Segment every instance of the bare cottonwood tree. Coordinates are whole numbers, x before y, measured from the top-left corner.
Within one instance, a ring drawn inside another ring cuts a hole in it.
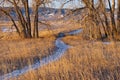
[[[120,27],[119,29],[120,25],[120,0],[117,0],[117,4],[118,4],[117,10],[118,8],[117,15],[117,21],[115,17],[116,13],[115,14],[116,10],[116,4],[115,2],[116,0],[98,0],[96,3],[95,0],[79,0],[77,1],[82,1],[84,5],[84,7],[86,7],[87,8],[86,13],[89,13],[86,15],[89,15],[85,18],[84,19],[84,23],[86,26],[87,27],[83,30],[88,30],[83,32],[86,32],[85,35],[89,36],[90,39],[101,39],[106,38],[110,40],[117,40],[120,32]],[[67,0],[67,2],[72,1],[74,0]],[[79,10],[77,7],[76,10],[73,11],[75,11]]]
[[[105,36],[105,37],[111,40],[116,39],[118,39],[119,34],[117,33],[119,32],[118,27],[116,23],[115,15],[115,11],[116,11],[115,7],[116,3],[115,5],[115,0],[110,1],[112,0],[99,0],[98,3],[99,1],[98,7],[95,8],[94,6],[89,6],[93,3],[94,4],[94,0],[91,0],[91,4],[89,1],[83,0],[82,0],[91,12],[91,15],[93,15],[91,21],[92,19],[95,23],[95,25],[97,21],[98,23],[102,24],[102,27],[100,27],[99,26],[101,25],[97,25],[96,27],[99,27],[99,28],[97,28],[97,31],[100,32],[101,37],[102,39],[102,35],[106,35]],[[103,33],[101,34],[100,28],[101,28],[103,28],[104,31],[101,31],[105,33],[103,34]],[[108,10],[110,11],[107,11],[107,5],[108,5]],[[118,7],[119,5],[119,0],[118,1]],[[119,14],[119,9],[118,11],[118,16]],[[118,26],[119,24],[119,19],[118,21]],[[90,32],[94,34],[93,32],[95,31]],[[106,5],[107,2],[108,4]]]
[[[4,5],[1,5],[0,7],[0,11],[5,14],[5,15],[9,17],[9,18],[12,22],[16,29],[19,35],[23,38],[30,38],[34,37],[38,38],[39,37],[38,30],[38,17],[39,17],[38,15],[39,11],[39,7],[49,1],[51,0],[31,0],[36,4],[34,4],[35,6],[34,7],[35,9],[33,13],[34,13],[34,29],[32,32],[32,28],[31,24],[32,24],[31,18],[30,15],[31,17],[30,11],[31,5],[29,5],[29,0],[3,0],[1,1],[0,2],[0,3]],[[16,23],[16,21],[12,15],[10,14],[13,10],[16,15],[19,25]],[[8,5],[12,5],[7,9],[4,8],[7,6],[3,4],[6,4],[7,3]],[[21,11],[24,9],[24,12]],[[25,14],[22,13],[26,12],[25,13]]]

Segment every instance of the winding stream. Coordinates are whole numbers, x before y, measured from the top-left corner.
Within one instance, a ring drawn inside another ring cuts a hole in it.
[[[54,61],[58,60],[65,52],[65,50],[66,52],[69,47],[70,46],[66,44],[60,39],[63,37],[58,37],[55,42],[55,44],[57,48],[53,53],[53,55],[48,55],[50,56],[46,57],[39,61],[29,67],[30,66],[27,66],[22,69],[18,70],[14,70],[13,72],[0,76],[0,80],[9,80],[10,78],[19,76],[31,70],[33,70],[41,67],[42,66]],[[79,30],[74,30],[66,33],[69,35],[74,35],[79,33],[82,32],[82,29],[77,29]]]

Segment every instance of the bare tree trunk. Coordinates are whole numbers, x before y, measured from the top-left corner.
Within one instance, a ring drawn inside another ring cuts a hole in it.
[[[26,0],[24,4],[25,10],[26,15],[27,25],[28,37],[32,38],[31,29],[31,23],[30,16],[29,7],[28,0]]]
[[[120,0],[117,1],[118,5],[117,16],[117,27],[119,34],[120,32]]]
[[[28,38],[27,34],[28,34],[26,30],[26,25],[27,27],[26,22],[22,13],[15,0],[13,0],[13,4],[18,17],[19,24],[20,28],[20,33],[22,38]]]
[[[38,14],[38,10],[39,6],[37,5],[36,4],[35,11],[34,24],[34,29],[33,36],[34,38],[38,38],[39,37],[38,24],[38,16],[39,18]]]
[[[117,30],[115,22],[114,14],[115,8],[115,0],[112,0],[112,7],[110,1],[111,0],[108,0],[110,11],[110,15],[112,26],[111,25],[111,30],[113,38],[115,38],[116,35],[117,37]]]

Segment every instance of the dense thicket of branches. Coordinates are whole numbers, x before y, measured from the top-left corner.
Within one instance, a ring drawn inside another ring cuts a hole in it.
[[[30,10],[31,5],[29,5],[29,0],[1,0],[0,3],[0,12],[1,12],[11,20],[16,29],[18,34],[23,38],[30,38],[34,37],[38,38],[39,37],[38,28],[38,16],[39,18],[38,13],[39,7],[44,4],[48,2],[50,0],[32,0],[34,6],[33,6],[35,10],[34,10],[33,14],[34,12],[34,28],[32,32],[32,28],[31,25],[32,23],[30,15],[31,17]],[[18,19],[18,24],[16,23],[15,16],[14,18],[11,14],[12,10],[15,14],[16,12],[17,21]],[[9,8],[7,9],[5,9],[6,5],[7,3],[9,6]],[[22,9],[26,10],[25,11],[25,14],[22,13]]]
[[[116,3],[115,5],[115,0],[97,0],[99,1],[95,4],[94,0],[82,0],[85,5],[88,9],[89,10],[87,20],[88,23],[87,23],[89,26],[86,25],[87,28],[89,28],[87,32],[90,32],[88,33],[90,38],[91,40],[91,38],[96,39],[101,38],[99,39],[108,38],[109,40],[118,39],[120,29],[119,31],[120,24],[118,23],[120,23],[119,18],[120,18],[119,16],[120,12],[119,7],[120,6],[118,2],[118,6],[117,8],[118,14],[116,14],[116,9],[115,7]],[[116,20],[115,15],[119,15],[118,16]],[[108,4],[108,8],[106,7],[106,3]],[[119,0],[117,1],[120,2]],[[110,11],[107,11],[108,10]]]
[[[102,39],[106,38],[110,40],[118,40],[119,36],[118,38],[120,31],[120,0],[77,0],[83,3],[81,4],[85,4],[84,5],[86,12],[86,16],[88,16],[82,19],[85,19],[81,21],[84,21],[81,23],[85,25],[84,33],[85,31],[85,37],[89,38],[90,39]],[[66,3],[65,1],[64,5],[72,1],[76,1],[74,0],[66,0]],[[73,11],[76,11],[81,10],[77,8]],[[117,14],[117,19],[116,17]]]

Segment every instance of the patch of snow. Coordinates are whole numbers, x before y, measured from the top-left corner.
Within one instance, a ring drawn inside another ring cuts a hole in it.
[[[1,29],[2,32],[15,32],[17,30],[15,29],[3,27]]]
[[[54,16],[54,13],[49,13],[51,14],[47,14],[50,16]]]
[[[103,42],[103,44],[107,44],[106,45],[110,44],[110,42]]]
[[[70,35],[74,35],[82,32],[84,30],[82,29],[78,29],[80,30],[75,30],[68,33]]]
[[[64,17],[64,15],[60,15],[60,17]]]

